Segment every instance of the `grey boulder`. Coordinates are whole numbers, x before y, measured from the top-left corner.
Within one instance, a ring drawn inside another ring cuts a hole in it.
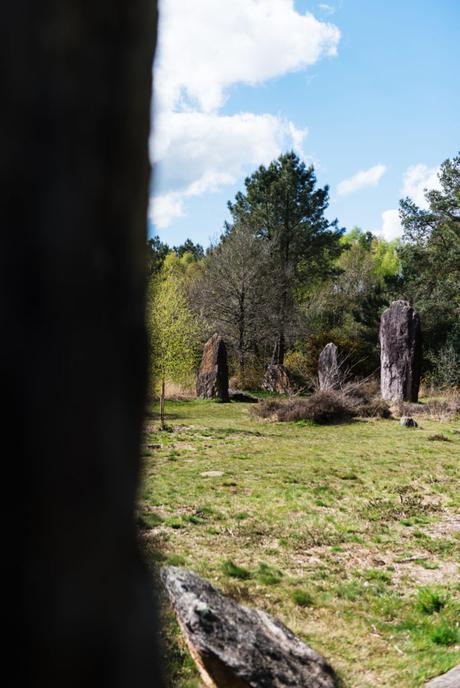
[[[425,684],[425,688],[460,688],[460,664],[448,672],[432,680]]]
[[[300,640],[280,622],[263,611],[242,606],[218,591],[200,577],[184,569],[176,567],[163,567],[161,576],[192,655],[199,669],[205,685],[223,688],[334,688],[337,684],[334,672],[326,660]]]

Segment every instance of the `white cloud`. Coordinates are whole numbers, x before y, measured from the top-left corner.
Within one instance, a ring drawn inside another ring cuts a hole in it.
[[[408,196],[421,208],[426,209],[428,206],[425,196],[426,191],[434,189],[439,190],[441,187],[438,176],[439,168],[428,168],[426,164],[419,163],[408,168],[403,176],[403,181],[401,193],[404,197]],[[387,240],[392,240],[403,235],[403,229],[399,216],[399,210],[395,209],[390,209],[382,212],[382,227],[379,233]]]
[[[302,14],[296,11],[293,0],[233,0],[224,6],[215,0],[161,0],[159,45],[154,74],[155,96],[155,125],[150,143],[150,155],[155,167],[155,198],[151,201],[149,215],[156,225],[165,227],[175,219],[185,214],[187,198],[218,189],[233,182],[260,164],[266,164],[285,150],[293,149],[303,157],[303,144],[307,131],[280,117],[268,114],[241,113],[226,117],[220,113],[230,87],[238,82],[254,85],[313,64],[322,57],[335,55],[340,36],[339,30],[333,25],[318,21],[309,13]]]
[[[366,170],[358,172],[351,177],[340,182],[337,187],[337,192],[339,196],[347,195],[355,192],[363,188],[371,186],[377,186],[386,169],[384,164],[378,164]]]
[[[155,72],[157,97],[161,108],[172,109],[191,100],[203,111],[214,111],[223,105],[226,89],[236,83],[256,84],[277,76],[312,65],[325,55],[335,55],[340,35],[338,28],[333,25],[316,20],[310,13],[301,14],[295,10],[293,0],[232,0],[226,3],[210,0],[162,0],[160,7],[160,26],[158,51]]]
[[[268,163],[285,149],[292,148],[303,156],[302,145],[307,132],[296,128],[292,123],[271,115],[256,115],[251,113],[229,116],[221,116],[210,113],[191,112],[187,113],[173,113],[164,118],[160,116],[152,146],[156,144],[157,173],[155,177],[155,200],[151,206],[152,210],[151,218],[158,227],[165,227],[184,213],[184,202],[190,197],[217,190],[236,181],[257,165]]]
[[[424,164],[416,164],[407,169],[403,179],[403,188],[402,192],[404,196],[408,196],[421,208],[426,209],[428,206],[425,196],[426,191],[435,189],[438,190],[441,188],[438,176],[439,167],[429,168]]]
[[[336,11],[334,7],[325,3],[320,3],[318,6],[320,10],[326,14],[332,15]]]
[[[386,241],[391,241],[398,237],[402,236],[403,230],[399,216],[399,211],[396,209],[390,209],[382,212],[382,227],[379,233]]]

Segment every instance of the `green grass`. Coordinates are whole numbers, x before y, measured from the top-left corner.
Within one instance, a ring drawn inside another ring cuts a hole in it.
[[[441,591],[430,588],[421,588],[418,593],[417,607],[422,612],[430,615],[441,611],[446,605],[446,595]]]
[[[262,608],[279,618],[312,647],[326,656],[340,675],[346,688],[392,687],[414,688],[460,662],[459,633],[460,608],[458,519],[460,496],[460,423],[423,422],[412,432],[390,420],[370,420],[332,426],[269,423],[251,418],[247,404],[221,404],[198,402],[167,403],[169,433],[157,432],[158,423],[149,415],[145,443],[161,447],[144,451],[145,479],[140,501],[139,517],[148,555],[161,562],[186,566],[246,605]],[[167,657],[172,658],[171,686],[186,688],[200,684],[175,624],[166,623]],[[430,435],[448,432],[451,442],[429,442]],[[202,477],[209,471],[223,472],[217,477]]]
[[[223,574],[229,577],[238,579],[243,580],[247,580],[251,578],[251,573],[246,569],[237,565],[231,560],[227,560],[222,563],[222,570]]]
[[[297,605],[301,607],[308,607],[313,605],[313,599],[310,593],[304,590],[299,589],[292,592],[292,601]]]

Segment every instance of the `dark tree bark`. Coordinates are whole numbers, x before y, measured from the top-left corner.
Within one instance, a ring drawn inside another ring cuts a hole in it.
[[[20,622],[28,627],[27,664],[27,686],[71,688],[91,685],[133,688],[158,685],[154,606],[150,581],[138,550],[134,511],[139,478],[139,450],[146,389],[146,345],[144,327],[144,271],[149,170],[148,153],[152,60],[156,35],[156,0],[86,3],[76,0],[16,0],[3,7],[2,68],[7,95],[2,100],[1,156],[2,286],[2,382],[8,401],[8,432],[12,434],[17,464],[25,468],[28,489],[19,496],[28,513],[30,539],[24,547],[26,612]]]

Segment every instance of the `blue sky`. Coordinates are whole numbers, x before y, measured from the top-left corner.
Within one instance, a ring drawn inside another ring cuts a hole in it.
[[[330,0],[326,3],[284,0],[161,0],[160,46],[155,69],[155,132],[150,143],[155,173],[149,217],[150,231],[173,246],[189,238],[205,245],[218,236],[227,217],[226,204],[244,184],[244,176],[290,147],[315,166],[320,185],[330,185],[330,216],[349,229],[356,224],[392,239],[400,232],[397,211],[399,197],[408,194],[423,205],[423,189],[437,186],[437,167],[443,160],[456,154],[460,147],[460,43],[458,33],[460,14],[460,0]]]

